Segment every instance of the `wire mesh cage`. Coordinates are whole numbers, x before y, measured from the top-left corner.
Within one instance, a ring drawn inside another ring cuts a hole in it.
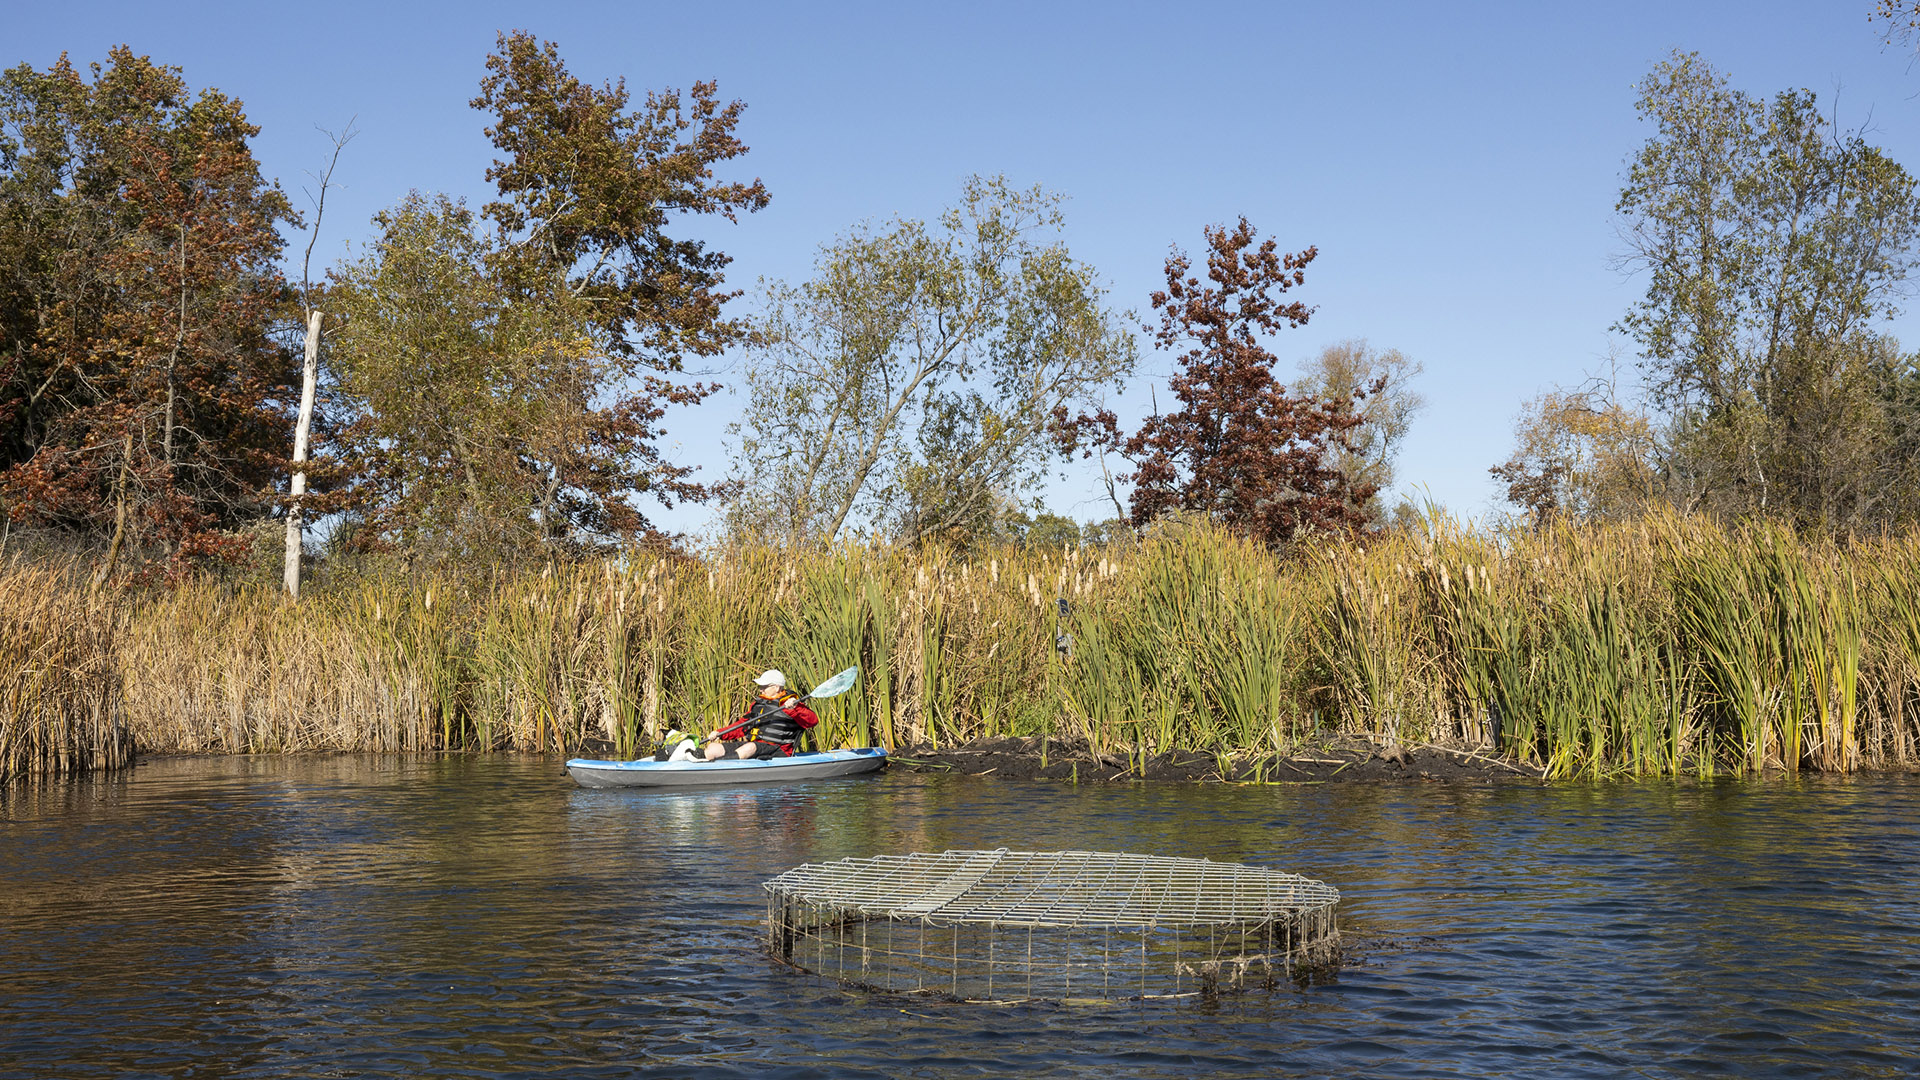
[[[1336,888],[1305,877],[1241,864],[1107,852],[1019,852],[1000,849],[920,853],[801,865],[766,882],[768,948],[777,960],[821,976],[885,991],[932,994],[964,1001],[1099,1000],[1205,995],[1263,986],[1333,963],[1337,954]]]

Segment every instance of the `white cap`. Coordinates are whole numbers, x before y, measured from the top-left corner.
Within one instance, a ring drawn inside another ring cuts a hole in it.
[[[772,686],[786,686],[786,678],[783,673],[776,669],[769,669],[761,674],[755,681],[756,685],[761,687]]]

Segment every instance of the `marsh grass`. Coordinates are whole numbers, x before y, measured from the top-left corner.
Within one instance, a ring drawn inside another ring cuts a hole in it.
[[[1770,525],[1736,528],[1657,515],[1634,523],[1495,535],[1436,519],[1422,529],[1285,557],[1203,526],[1175,526],[1128,546],[956,554],[868,547],[799,553],[744,547],[701,560],[640,556],[512,573],[335,577],[293,609],[271,588],[206,581],[104,601],[88,597],[84,575],[15,566],[0,572],[0,769],[13,776],[121,762],[129,735],[151,752],[528,750],[565,753],[604,740],[622,757],[650,751],[667,728],[711,731],[746,707],[752,675],[771,665],[809,686],[856,662],[863,673],[853,692],[820,704],[822,745],[952,743],[1007,736],[1038,737],[1142,768],[1150,756],[1177,748],[1210,752],[1228,768],[1332,737],[1494,749],[1563,776],[1669,775],[1914,765],[1920,707],[1920,535],[1833,541]]]
[[[16,569],[0,572],[0,783],[25,777],[74,774],[122,766],[132,759],[133,745],[124,714],[115,657],[115,627],[111,615],[88,597],[84,577],[60,568]]]

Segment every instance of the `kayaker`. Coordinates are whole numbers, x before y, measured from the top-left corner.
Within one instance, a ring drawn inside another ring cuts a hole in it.
[[[707,761],[716,761],[730,755],[746,760],[791,754],[802,733],[819,723],[819,717],[802,702],[799,696],[787,688],[784,673],[771,668],[756,679],[757,693],[745,717],[710,736],[704,752]]]

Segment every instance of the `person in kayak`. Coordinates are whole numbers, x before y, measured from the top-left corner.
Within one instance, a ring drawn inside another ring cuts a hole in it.
[[[716,761],[730,755],[743,760],[766,758],[791,754],[802,733],[819,723],[819,717],[801,701],[800,697],[787,688],[785,675],[774,668],[763,673],[755,681],[758,691],[745,717],[710,736],[704,752],[707,761]]]

